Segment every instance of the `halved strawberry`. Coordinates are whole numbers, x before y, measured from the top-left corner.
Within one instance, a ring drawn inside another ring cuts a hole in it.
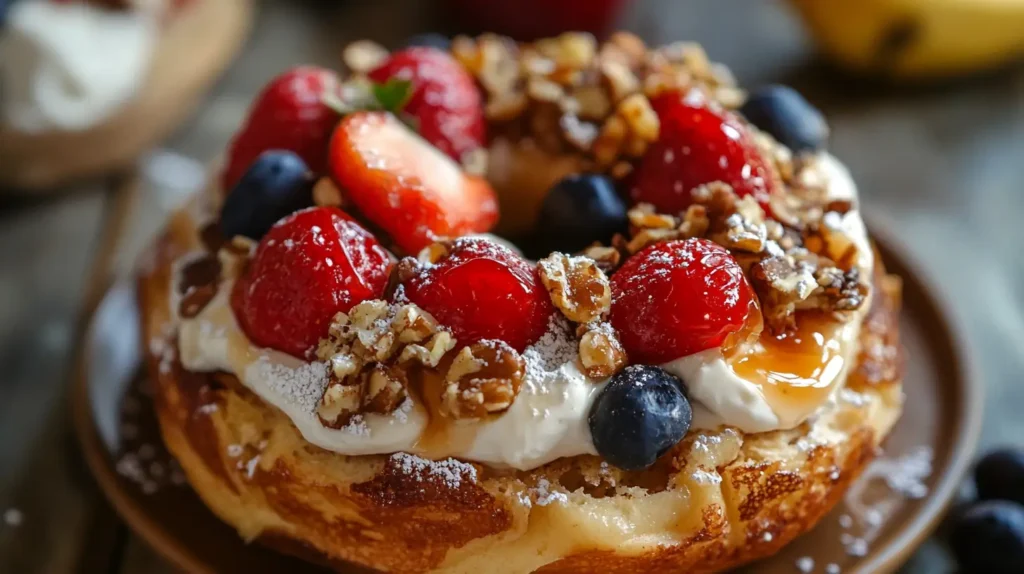
[[[347,196],[365,217],[387,232],[403,251],[414,254],[437,239],[487,231],[498,221],[498,204],[494,191],[484,179],[465,174],[457,164],[408,128],[391,114],[384,112],[357,112],[344,118],[335,131],[330,147],[329,164],[331,175],[346,190]]]

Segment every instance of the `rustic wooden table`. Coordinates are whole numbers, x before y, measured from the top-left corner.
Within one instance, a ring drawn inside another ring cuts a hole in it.
[[[393,46],[411,33],[439,27],[442,17],[428,3],[405,0],[362,2],[265,2],[251,43],[199,112],[163,149],[142,160],[137,173],[118,175],[45,198],[0,201],[0,547],[0,572],[164,572],[172,569],[129,532],[106,505],[81,463],[67,417],[66,384],[84,311],[106,281],[105,273],[127,273],[134,255],[157,230],[164,215],[202,181],[205,163],[216,157],[242,117],[250,99],[268,77],[299,61],[335,65],[341,44],[365,36]],[[984,447],[1024,437],[1024,388],[1018,376],[1024,369],[1024,259],[1019,255],[1024,229],[1018,222],[1024,205],[1024,70],[1017,69],[948,86],[899,90],[845,78],[818,64],[798,23],[782,3],[739,0],[637,0],[622,23],[654,43],[686,38],[702,42],[713,59],[728,64],[746,86],[779,80],[796,85],[825,110],[833,129],[832,149],[853,171],[870,212],[903,239],[908,250],[922,261],[938,290],[945,295],[981,366],[988,387]],[[910,573],[950,570],[940,544],[927,543],[904,569]]]

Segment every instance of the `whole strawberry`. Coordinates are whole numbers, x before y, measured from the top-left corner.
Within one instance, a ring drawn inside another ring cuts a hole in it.
[[[330,322],[337,312],[345,312],[364,300],[382,297],[393,264],[389,254],[370,233],[339,209],[331,207],[312,207],[289,215],[277,222],[262,239],[247,270],[234,286],[231,296],[231,306],[242,329],[253,343],[285,352],[305,359],[321,338],[327,335]]]
[[[333,130],[340,118],[339,113],[324,103],[324,95],[336,96],[340,89],[340,80],[334,72],[319,67],[303,66],[291,69],[272,80],[258,96],[251,108],[247,120],[230,145],[225,170],[222,176],[222,190],[231,190],[261,153],[271,149],[292,151],[304,160],[314,174],[319,175],[325,172],[330,138]]]
[[[455,160],[460,161],[465,153],[481,147],[485,140],[485,123],[482,100],[474,80],[464,68],[446,52],[431,47],[411,47],[392,54],[382,65],[369,73],[369,78],[378,84],[385,84],[390,80],[403,80],[411,82],[411,93],[400,110],[413,118],[415,126],[422,137]]]

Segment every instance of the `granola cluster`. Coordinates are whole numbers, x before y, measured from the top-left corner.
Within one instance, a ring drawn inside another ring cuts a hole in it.
[[[660,124],[649,100],[666,90],[699,88],[726,107],[735,108],[742,103],[744,95],[727,69],[711,63],[699,44],[681,42],[654,49],[648,48],[641,39],[630,33],[618,32],[600,46],[591,34],[571,32],[530,44],[518,44],[507,38],[487,33],[477,38],[457,37],[452,44],[452,54],[480,82],[486,98],[485,114],[494,132],[515,141],[529,136],[548,154],[581,153],[588,159],[587,171],[605,171],[622,178],[632,169],[630,162],[642,156],[650,144],[658,139]]]
[[[739,198],[729,185],[720,182],[699,187],[693,191],[694,203],[679,215],[658,214],[650,204],[639,204],[629,211],[630,237],[617,236],[612,242],[617,258],[605,246],[594,246],[584,252],[603,257],[611,269],[619,261],[654,243],[676,239],[707,238],[729,249],[746,272],[759,299],[765,326],[775,334],[794,328],[796,311],[813,310],[824,312],[843,320],[863,305],[870,289],[856,266],[858,254],[857,247],[841,228],[841,217],[853,207],[847,202],[828,202],[822,194],[817,202],[811,194],[793,193],[794,197],[801,202],[786,223],[767,217],[762,207],[750,196]]]

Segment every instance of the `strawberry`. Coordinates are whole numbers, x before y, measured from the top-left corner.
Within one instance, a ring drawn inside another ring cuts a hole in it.
[[[308,358],[310,352],[327,333],[330,322],[336,313],[345,312],[364,300],[382,297],[392,266],[391,257],[375,238],[345,213],[335,207],[313,207],[293,213],[277,222],[262,239],[246,272],[236,283],[231,295],[231,305],[242,329],[255,344],[279,350],[300,358]]]
[[[728,335],[741,329],[755,306],[753,289],[735,258],[723,247],[704,239],[690,239],[659,243],[648,247],[628,259],[611,277],[612,303],[609,320],[619,335],[632,363],[659,364],[722,345]]]
[[[331,134],[339,119],[339,113],[325,103],[325,97],[337,96],[340,90],[340,80],[334,72],[319,67],[304,66],[291,69],[271,81],[258,96],[243,127],[236,135],[229,148],[226,168],[222,176],[222,190],[230,191],[260,154],[271,149],[292,151],[303,159],[315,175],[323,174],[327,164],[327,152]]]
[[[692,202],[691,191],[701,185],[719,181],[729,184],[740,197],[752,195],[767,212],[770,197],[779,186],[775,170],[759,151],[746,125],[732,113],[712,107],[694,97],[676,92],[667,92],[655,98],[651,103],[661,122],[659,139],[647,151],[633,173],[630,194],[633,201],[651,203],[662,213],[677,213],[685,210]]]
[[[495,192],[484,179],[463,173],[459,165],[430,145],[390,114],[385,112],[357,112],[345,117],[335,131],[330,147],[330,173],[346,191],[346,195],[364,216],[389,234],[397,246],[407,253],[415,253],[441,237],[456,237],[464,234],[488,231],[497,222],[498,208]]]
[[[409,300],[430,313],[443,325],[450,329],[459,345],[467,345],[484,340],[500,340],[521,352],[544,335],[555,310],[534,266],[508,248],[488,239],[477,237],[464,237],[453,242],[445,256],[434,264],[425,267],[402,284],[405,295]]]
[[[402,111],[412,116],[421,136],[456,161],[461,161],[464,154],[484,145],[485,137],[485,123],[481,96],[474,80],[464,68],[446,52],[433,48],[420,46],[408,48],[392,54],[384,63],[369,73],[370,79],[381,86],[391,80],[403,80],[411,82],[411,93],[402,107]]]

